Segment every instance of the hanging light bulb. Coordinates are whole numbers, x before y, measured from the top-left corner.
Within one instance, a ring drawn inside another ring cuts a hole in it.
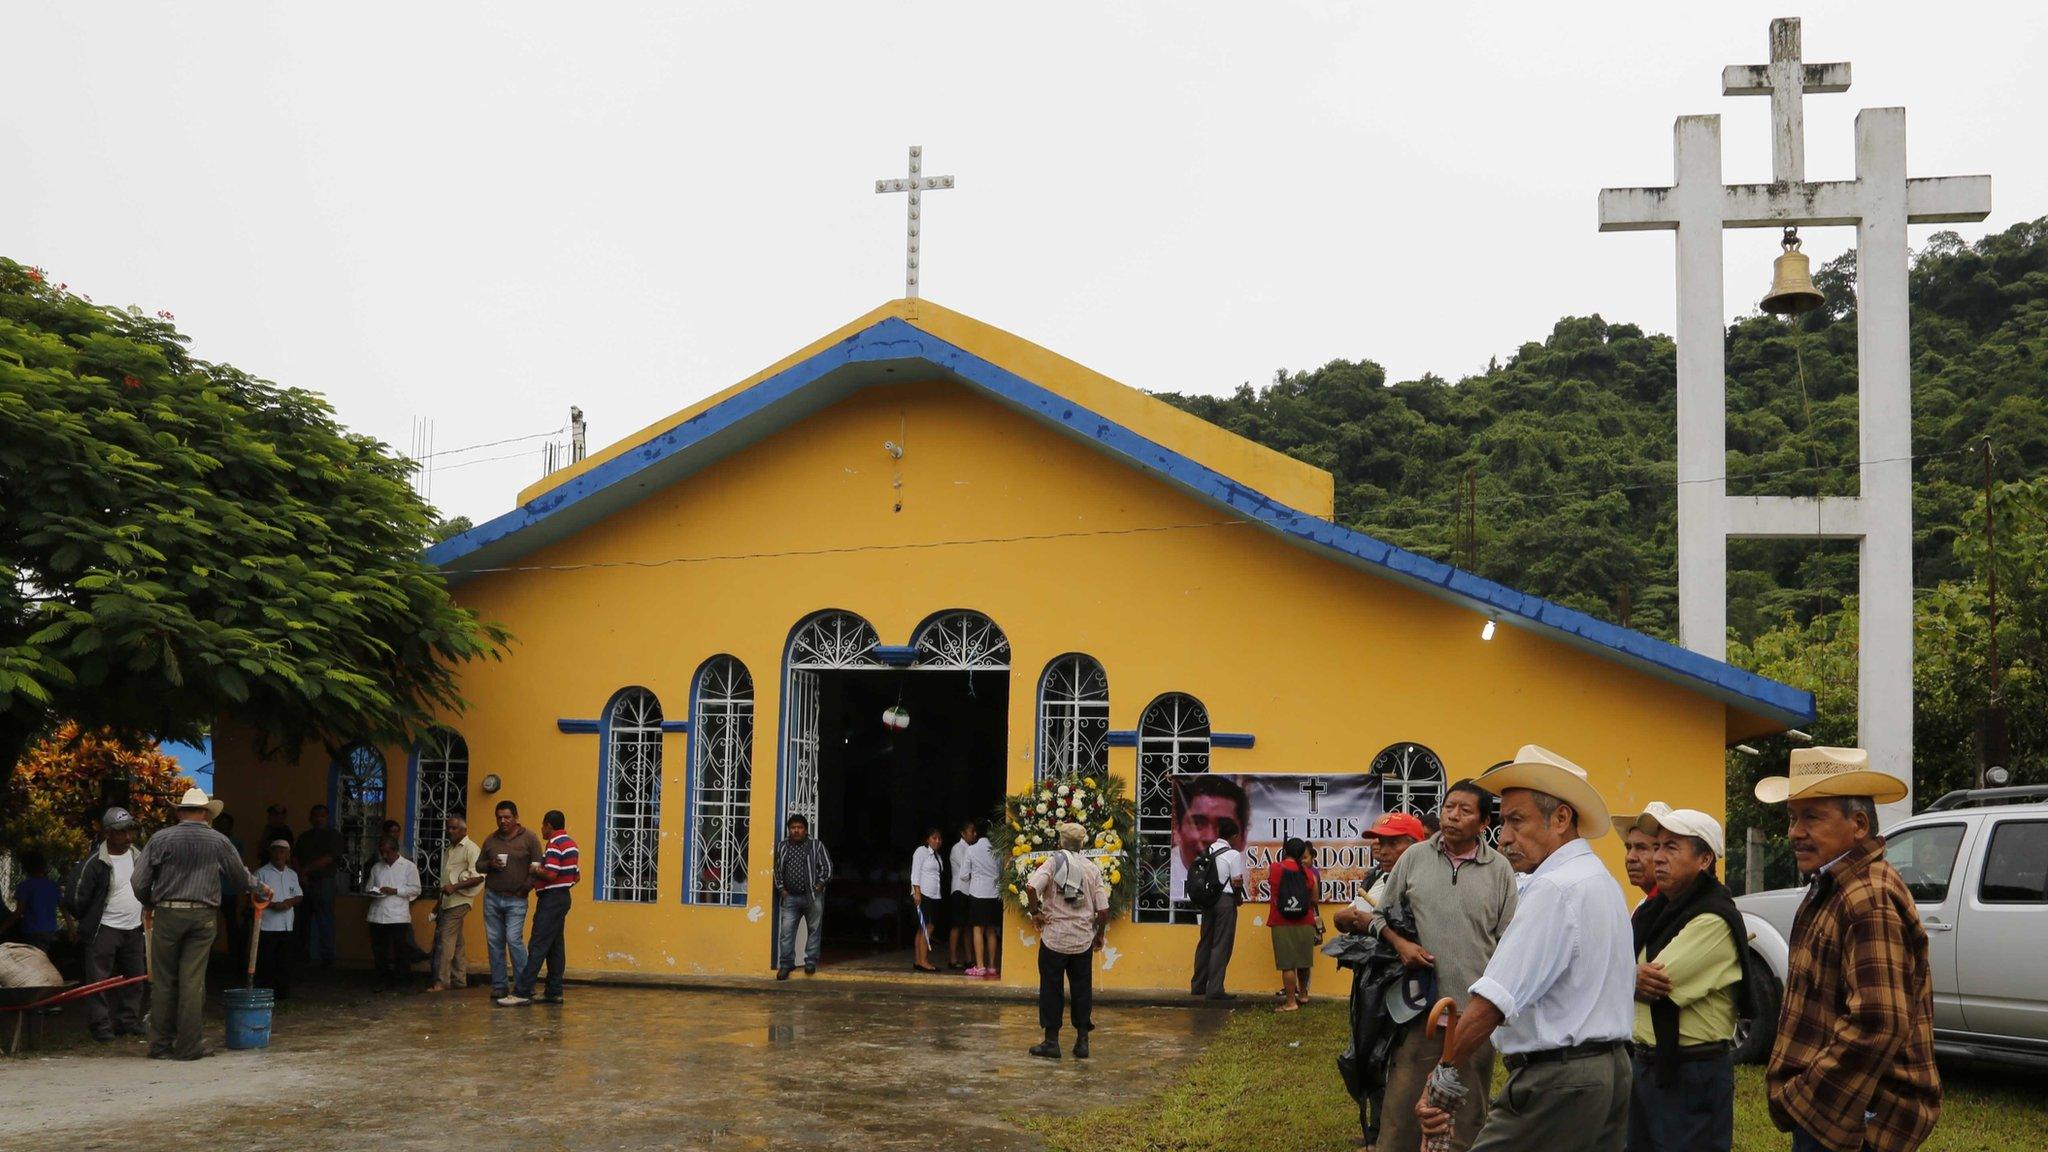
[[[1782,253],[1774,261],[1773,283],[1769,292],[1760,302],[1760,308],[1767,313],[1788,316],[1801,314],[1819,309],[1826,299],[1812,282],[1809,258],[1799,250],[1801,242],[1796,227],[1786,227],[1781,240]]]

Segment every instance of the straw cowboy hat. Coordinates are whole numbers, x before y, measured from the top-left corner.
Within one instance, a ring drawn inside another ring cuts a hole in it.
[[[1642,827],[1641,821],[1647,818],[1654,819],[1672,811],[1670,806],[1660,801],[1651,801],[1642,812],[1631,814],[1617,814],[1612,817],[1613,834],[1625,838],[1628,832]]]
[[[196,809],[206,809],[210,819],[218,817],[224,808],[224,801],[209,798],[201,789],[194,787],[187,790],[176,804],[176,808],[181,810]]]
[[[1890,773],[1870,768],[1868,752],[1861,748],[1812,747],[1793,750],[1790,754],[1789,775],[1763,778],[1753,790],[1757,799],[1770,805],[1804,798],[1835,797],[1869,797],[1874,803],[1889,803],[1904,799],[1909,793],[1908,784]]]
[[[1509,789],[1526,789],[1544,793],[1570,804],[1577,815],[1577,827],[1581,836],[1590,839],[1608,834],[1614,826],[1607,805],[1590,782],[1585,769],[1538,745],[1528,744],[1521,747],[1512,761],[1489,770],[1476,779],[1479,786],[1497,794]]]

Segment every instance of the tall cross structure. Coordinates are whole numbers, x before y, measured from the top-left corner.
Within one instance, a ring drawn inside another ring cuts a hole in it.
[[[1723,73],[1724,95],[1770,95],[1773,115],[1773,183],[1723,185],[1719,115],[1680,116],[1675,123],[1675,183],[1668,187],[1612,188],[1599,192],[1600,231],[1675,230],[1677,250],[1678,553],[1681,645],[1719,660],[1726,654],[1726,541],[1732,538],[1819,538],[1859,540],[1859,740],[1875,767],[1912,780],[1913,646],[1908,224],[1980,221],[1992,210],[1990,176],[1907,178],[1904,108],[1863,109],[1855,119],[1856,178],[1808,182],[1804,170],[1803,95],[1846,91],[1851,80],[1849,63],[1804,64],[1799,19],[1770,22],[1770,64],[1728,66]],[[1728,497],[1726,490],[1723,229],[1835,225],[1856,226],[1860,495],[1853,497]],[[1910,812],[1910,797],[1887,808],[1885,824]]]
[[[919,273],[921,217],[921,195],[923,191],[952,189],[956,184],[953,176],[926,177],[922,175],[921,146],[910,146],[908,179],[881,179],[876,181],[876,193],[908,193],[906,269],[906,298],[919,298]]]

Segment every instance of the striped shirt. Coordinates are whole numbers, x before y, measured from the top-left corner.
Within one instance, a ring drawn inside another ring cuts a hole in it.
[[[547,840],[540,871],[535,877],[534,889],[538,892],[571,888],[580,878],[580,854],[578,846],[566,833],[559,831]]]
[[[229,840],[202,821],[180,821],[150,837],[141,850],[131,881],[131,889],[143,905],[152,908],[166,901],[196,902],[218,907],[224,894],[234,898],[259,885]]]

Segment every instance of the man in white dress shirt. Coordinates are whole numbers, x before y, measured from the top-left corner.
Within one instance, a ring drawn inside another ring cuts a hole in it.
[[[1627,1044],[1634,1024],[1635,967],[1627,907],[1620,888],[1590,848],[1589,838],[1610,834],[1612,823],[1606,805],[1579,766],[1536,745],[1524,745],[1513,760],[1478,777],[1479,785],[1501,796],[1500,850],[1516,870],[1528,875],[1514,916],[1462,1010],[1448,1064],[1460,1064],[1491,1039],[1510,1073],[1471,1149],[1484,1152],[1541,1148],[1548,1152],[1622,1152],[1632,1079]],[[1425,1136],[1450,1132],[1453,1112],[1434,1106],[1427,1090],[1416,1106]],[[1483,1091],[1486,1085],[1465,1085],[1467,1091]]]
[[[398,841],[387,838],[380,847],[377,862],[370,871],[366,887],[369,897],[368,922],[379,990],[394,990],[403,983],[413,959],[420,951],[414,938],[410,904],[421,894],[421,883],[416,865],[401,855]]]

